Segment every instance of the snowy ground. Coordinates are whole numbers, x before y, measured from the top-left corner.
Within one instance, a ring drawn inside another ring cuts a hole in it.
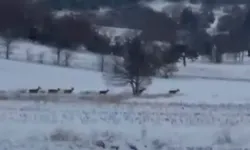
[[[216,65],[197,62],[189,63],[187,67],[180,67],[174,79],[154,79],[152,84],[140,98],[132,98],[129,87],[113,87],[104,81],[101,73],[90,71],[56,67],[22,62],[0,60],[0,96],[3,100],[6,90],[8,99],[0,101],[0,150],[87,150],[91,149],[134,150],[197,150],[210,150],[215,149],[222,150],[250,149],[250,132],[249,128],[250,122],[250,97],[249,92],[250,86],[249,82],[250,69],[248,65],[236,65],[228,64]],[[24,41],[16,41],[12,46],[11,60],[29,61],[39,63],[41,59],[40,55],[45,54],[42,58],[45,64],[53,64],[56,58],[52,48]],[[84,52],[86,53],[74,53],[70,65],[75,68],[83,68],[91,70],[99,70],[100,56]],[[28,94],[18,95],[13,95],[17,89],[30,88],[35,88],[40,85],[43,89],[54,88],[75,88],[74,94],[58,94],[49,96],[45,94],[33,95]],[[110,88],[110,92],[107,96],[85,95],[81,91],[98,91]],[[169,4],[163,5],[161,1],[150,4],[153,9],[166,9]],[[175,96],[166,94],[168,90],[178,88],[182,91]],[[193,9],[200,10],[200,5],[190,5]],[[46,99],[46,103],[40,103],[40,99]],[[249,60],[245,59],[244,64],[249,64]]]
[[[42,45],[35,43],[33,43],[29,41],[17,40],[18,41],[14,41],[11,45],[11,53],[10,58],[11,60],[24,61],[33,63],[37,63],[50,65],[54,65],[56,61],[56,53],[55,48],[46,46],[47,45]],[[99,64],[99,56],[88,52],[84,51],[84,48],[79,50],[71,53],[70,64],[68,64],[72,67],[77,68],[81,68],[94,70],[98,70]],[[5,47],[2,46],[0,49],[0,55],[3,59],[5,56]],[[63,51],[61,55],[61,62],[60,62],[63,66],[64,62],[65,56],[65,51]],[[1,43],[1,38],[0,41]]]
[[[68,89],[74,86],[76,94],[67,96],[67,99],[75,100],[77,96],[81,96],[79,93],[86,91],[96,91],[110,89],[110,94],[125,94],[131,92],[129,86],[125,87],[114,87],[104,80],[101,73],[99,73],[92,71],[79,70],[66,68],[61,68],[28,63],[3,60],[0,60],[0,69],[1,73],[0,84],[1,82],[0,90],[14,91],[18,89],[29,88],[36,88],[40,85],[43,89],[54,88]],[[155,79],[153,83],[146,91],[142,100],[135,100],[131,99],[128,101],[145,102],[170,102],[193,103],[231,103],[248,103],[250,100],[248,89],[250,89],[250,84],[247,82],[236,82],[209,80],[197,79],[183,78],[168,79]],[[170,89],[175,89],[178,88],[182,91],[174,97],[167,94]],[[153,97],[153,100],[149,99]]]
[[[250,123],[250,108],[249,104],[250,98],[248,89],[250,89],[249,78],[250,71],[248,58],[243,64],[226,64],[216,65],[198,62],[188,63],[187,67],[180,67],[174,79],[154,79],[153,83],[140,98],[132,98],[130,87],[113,87],[103,80],[101,73],[90,70],[98,70],[99,56],[89,53],[75,54],[71,62],[72,66],[84,68],[89,70],[64,68],[50,65],[33,64],[39,61],[39,54],[45,53],[44,60],[45,64],[53,64],[55,57],[51,48],[22,41],[18,41],[13,44],[13,53],[10,58],[24,62],[0,60],[0,70],[1,76],[0,96],[3,100],[7,91],[8,100],[1,101],[0,108],[0,130],[0,135],[5,135],[0,138],[0,150],[11,146],[13,150],[60,149],[101,149],[94,143],[103,141],[108,148],[112,149],[119,144],[120,149],[129,149],[129,144],[134,144],[139,150],[150,149],[148,150],[163,149],[192,149],[192,147],[207,149],[231,149],[239,147],[249,148],[249,139],[250,131],[247,127]],[[15,95],[16,89],[35,88],[40,86],[44,89],[53,88],[75,88],[74,94],[62,94],[50,95],[44,94],[36,95],[25,94]],[[95,94],[87,95],[81,93],[85,91],[96,91],[110,89],[110,93],[106,96],[100,96]],[[167,94],[168,90],[178,88],[182,91],[174,96]],[[26,62],[28,50],[33,56],[32,63]],[[42,99],[46,99],[46,104],[36,103]],[[56,136],[52,134],[60,134]]]
[[[219,65],[197,62],[189,62],[186,67],[180,66],[175,78],[169,79],[154,79],[152,84],[140,98],[132,98],[130,87],[113,87],[103,80],[101,73],[94,72],[100,69],[100,56],[86,52],[74,53],[69,65],[74,68],[83,68],[91,71],[80,69],[59,68],[51,65],[55,62],[56,58],[52,48],[25,41],[17,41],[12,44],[11,60],[18,60],[23,62],[0,60],[0,99],[5,99],[0,102],[0,144],[0,150],[47,150],[110,149],[124,150],[133,149],[128,146],[133,145],[139,150],[165,150],[200,149],[208,150],[216,149],[221,150],[250,148],[250,132],[249,128],[250,122],[250,97],[248,89],[250,89],[250,74],[249,59],[246,58],[243,64],[223,64]],[[35,88],[39,86],[44,89],[53,88],[75,88],[74,94],[63,94],[49,95],[45,93],[16,95],[16,89]],[[110,89],[110,93],[106,96],[100,96],[95,94],[85,95],[84,91],[96,91]],[[178,88],[182,91],[175,96],[167,94],[168,90]],[[100,148],[100,143],[105,144],[105,148]],[[47,103],[40,103],[41,99],[45,99]],[[40,65],[41,59],[44,63],[50,65]],[[110,60],[110,56],[105,56],[105,60]],[[33,63],[24,62],[28,60]],[[5,51],[2,47],[0,51]]]
[[[245,64],[211,64],[213,63],[208,64],[196,62],[190,63],[187,64],[187,67],[180,66],[179,70],[176,74],[177,76],[199,78],[208,78],[217,79],[245,81],[249,82],[250,80],[250,66],[247,64],[250,62],[246,61],[245,60]]]
[[[1,135],[6,135],[2,140],[16,148],[21,145],[25,148],[32,145],[35,150],[42,146],[52,149],[56,147],[62,147],[69,150],[68,146],[75,147],[78,145],[88,147],[92,146],[97,140],[102,140],[106,146],[119,146],[129,150],[128,146],[123,146],[129,143],[134,145],[140,149],[159,149],[158,146],[162,145],[163,149],[167,149],[167,147],[203,147],[203,149],[210,147],[217,149],[229,147],[249,147],[249,137],[250,131],[248,127],[249,123],[249,116],[247,113],[250,106],[228,107],[206,108],[199,110],[185,106],[179,110],[177,106],[172,107],[167,105],[165,109],[153,108],[151,106],[115,105],[103,105],[103,106],[84,103],[86,104],[80,106],[76,104],[72,105],[58,104],[50,104],[39,106],[27,102],[17,105],[20,103],[1,102],[2,107],[0,113],[0,119],[4,122],[0,122],[0,126],[5,129],[0,131]],[[60,133],[57,137],[55,132]],[[59,137],[64,137],[64,139],[59,139]]]
[[[249,68],[250,60],[248,57],[245,57],[243,64],[233,64],[233,61],[227,61],[227,64],[219,64],[215,65],[207,62],[198,61],[194,62],[188,62],[187,67],[183,67],[180,63],[179,65],[179,71],[175,74],[179,77],[205,78],[219,79],[230,80],[246,81],[250,81],[250,66]],[[15,60],[33,63],[41,63],[42,60],[45,65],[53,65],[56,60],[56,57],[54,49],[46,46],[28,42],[29,41],[17,41],[12,44],[12,53],[10,57],[11,60]],[[101,56],[87,52],[79,51],[73,53],[70,62],[70,67],[74,68],[92,70],[96,71],[100,71],[101,67]],[[105,66],[111,66],[112,56],[104,56],[104,60]],[[3,46],[0,50],[1,57],[3,58],[5,50]],[[61,64],[64,64],[64,51],[62,54],[62,60]],[[109,67],[105,67],[104,70],[107,71],[111,68]],[[30,61],[27,56],[32,56]],[[40,57],[43,53],[44,57]]]
[[[35,88],[40,85],[43,89],[52,88],[66,88],[75,87],[75,94],[69,95],[66,101],[60,101],[60,94],[58,95],[59,101],[42,104],[26,100],[2,100],[0,103],[0,130],[0,135],[5,135],[0,137],[0,149],[5,146],[17,150],[23,149],[27,150],[46,149],[52,150],[59,149],[101,149],[94,143],[101,141],[105,143],[106,149],[114,149],[115,145],[122,149],[127,150],[131,144],[142,150],[149,150],[168,149],[171,147],[177,149],[190,149],[193,147],[201,147],[204,149],[222,149],[245,148],[250,146],[249,139],[250,131],[248,127],[250,123],[250,96],[248,91],[250,84],[246,82],[205,80],[199,79],[178,78],[172,79],[155,79],[142,98],[130,98],[119,103],[101,103],[101,99],[89,101],[85,99],[77,99],[78,92],[87,90],[96,91],[109,88],[111,91],[109,95],[130,92],[129,87],[123,87],[117,88],[107,84],[102,78],[101,74],[96,72],[47,66],[42,65],[3,60],[0,60],[1,83],[0,90],[7,90],[12,91],[22,88]],[[182,92],[175,96],[170,96],[166,95],[167,91],[173,88],[179,88]]]

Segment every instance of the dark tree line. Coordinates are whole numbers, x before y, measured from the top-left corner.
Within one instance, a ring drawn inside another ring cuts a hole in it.
[[[100,7],[118,7],[128,5],[133,5],[141,1],[138,0],[42,0],[56,10],[68,9],[72,9],[76,10],[83,9],[89,10],[90,9],[97,9]],[[188,0],[192,3],[201,3],[209,5],[217,5],[234,4],[232,5],[239,4],[249,4],[249,1],[247,0],[204,0]],[[176,2],[180,2],[185,0],[169,0],[167,1]],[[150,0],[143,0],[146,1],[152,1]]]
[[[130,84],[135,95],[139,95],[142,89],[144,89],[149,83],[150,85],[151,78],[159,69],[166,65],[172,64],[180,60],[183,60],[183,64],[186,65],[186,58],[196,59],[200,55],[206,55],[212,61],[218,63],[222,62],[222,54],[227,53],[238,54],[246,50],[249,50],[250,23],[250,11],[249,7],[231,6],[225,9],[224,13],[220,18],[216,18],[214,12],[211,10],[215,9],[216,5],[207,4],[202,6],[207,11],[195,12],[189,8],[185,8],[181,11],[179,16],[172,17],[167,14],[155,12],[144,7],[139,6],[133,9],[125,10],[120,10],[119,13],[113,13],[110,18],[116,20],[121,25],[125,27],[137,29],[142,31],[140,38],[133,41],[131,47],[131,40],[124,44],[126,45],[130,45],[125,47],[128,54],[123,57],[125,61],[115,61],[116,66],[113,73],[109,77],[111,76],[111,83],[120,85]],[[144,43],[156,41],[168,42],[171,46],[163,50],[158,47],[158,53],[160,50],[160,56],[155,53],[149,53]],[[215,28],[215,32],[211,32],[207,30],[216,20],[218,23],[217,28]],[[138,53],[143,53],[145,54],[141,58]],[[136,55],[138,55],[136,60],[131,59]],[[133,72],[137,67],[137,73]],[[129,53],[129,51],[133,51],[134,53]],[[149,55],[152,57],[147,57]]]
[[[171,16],[165,13],[156,12],[146,7],[135,5],[132,7],[121,7],[112,11],[102,18],[102,21],[97,23],[106,22],[112,23],[117,26],[135,29],[141,32],[141,39],[147,42],[154,41],[161,41],[170,43],[172,47],[176,45],[185,45],[179,46],[178,53],[182,56],[184,64],[186,57],[192,57],[198,54],[211,56],[213,48],[216,48],[216,54],[220,55],[227,52],[233,53],[237,53],[244,50],[249,49],[249,25],[250,15],[248,6],[242,8],[236,5],[225,10],[226,14],[219,18],[219,23],[217,28],[218,33],[214,35],[208,34],[206,30],[215,20],[215,15],[212,10],[217,6],[210,3],[203,2],[202,12],[195,12],[186,7],[182,8],[179,15]],[[44,1],[39,1],[25,0],[21,1],[11,0],[2,0],[0,3],[0,19],[2,20],[0,26],[0,32],[6,41],[3,43],[6,47],[6,58],[9,58],[12,41],[18,38],[25,38],[55,47],[58,57],[57,61],[59,62],[62,49],[75,49],[80,46],[83,45],[92,51],[104,54],[112,54],[123,55],[120,51],[119,45],[110,46],[108,38],[98,34],[95,27],[86,14],[74,15],[73,14],[58,18],[53,15],[53,9]]]
[[[53,10],[45,1],[24,0],[20,1],[12,0],[0,0],[0,33],[4,40],[3,44],[6,48],[6,60],[11,54],[11,45],[13,41],[19,38],[27,39],[54,47],[57,58],[56,63],[60,65],[61,55],[64,49],[76,50],[79,46],[84,46],[90,51],[102,54],[112,54],[120,56],[123,59],[115,59],[115,65],[113,73],[109,74],[108,77],[112,78],[112,82],[119,85],[130,84],[136,96],[151,82],[151,77],[157,73],[157,71],[182,59],[184,65],[187,64],[186,58],[196,59],[199,55],[206,55],[215,62],[221,62],[221,55],[224,53],[239,53],[245,50],[250,50],[250,10],[248,6],[243,8],[236,5],[225,10],[225,14],[217,20],[212,10],[218,6],[203,2],[203,8],[201,12],[196,12],[189,8],[173,8],[173,12],[180,12],[178,15],[172,16],[163,12],[156,12],[146,7],[138,5],[131,7],[119,7],[119,9],[115,9],[104,16],[101,19],[97,17],[90,21],[87,14],[73,14],[60,17],[55,17]],[[95,20],[103,26],[107,22],[112,25],[134,29],[140,33],[136,38],[129,38],[123,43],[116,42],[111,46],[109,38],[98,34],[98,29]],[[219,22],[216,30],[216,34],[210,34],[207,30],[215,21]],[[153,43],[156,41],[169,44],[169,46],[163,47]]]
[[[81,14],[77,15],[68,15],[61,17],[55,17],[52,10],[48,5],[42,1],[25,0],[21,1],[11,0],[2,0],[0,3],[0,34],[4,41],[2,44],[6,47],[6,59],[9,59],[11,52],[11,45],[13,41],[19,38],[33,40],[31,41],[37,42],[54,47],[57,55],[57,64],[59,64],[61,59],[61,54],[62,50],[66,49],[75,50],[80,46],[84,46],[93,51],[98,52],[100,48],[106,47],[109,45],[109,41],[104,37],[98,34],[95,27],[90,22],[85,16]],[[102,52],[104,53],[108,51],[108,50]]]
[[[97,9],[100,7],[119,7],[123,5],[135,4],[139,2],[139,0],[45,0],[46,3],[50,5],[53,9],[57,10],[68,9],[80,10],[85,9],[87,10],[92,9]]]
[[[164,46],[156,44],[143,39],[142,35],[140,35],[131,39],[127,39],[123,45],[119,45],[123,52],[122,57],[118,57],[114,56],[114,66],[113,71],[105,74],[105,79],[110,83],[117,86],[121,86],[130,85],[133,95],[139,96],[145,89],[146,91],[147,86],[151,84],[152,77],[156,75],[159,70],[164,69],[167,74],[172,72],[174,70],[169,70],[171,65],[173,65],[177,62],[182,58],[182,53],[187,50],[187,46],[180,44],[175,44],[170,46]],[[194,54],[187,53],[187,56],[194,57],[198,57],[192,55]]]
[[[168,42],[172,44],[181,44],[187,46],[185,51],[183,51],[184,55],[188,54],[193,55],[195,51],[197,54],[206,55],[213,61],[218,63],[222,61],[221,57],[223,53],[228,53],[237,54],[245,50],[249,49],[249,10],[250,10],[248,6],[242,7],[237,5],[225,6],[223,14],[218,18],[213,10],[218,9],[220,5],[211,5],[211,3],[206,3],[202,5],[202,9],[200,12],[196,12],[186,6],[181,9],[177,7],[171,10],[177,13],[176,9],[180,9],[180,14],[178,15],[172,16],[166,13],[155,12],[145,7],[140,6],[128,9],[123,9],[118,12],[120,13],[112,13],[109,18],[116,20],[116,23],[128,28],[138,29],[142,31],[142,39],[152,41],[156,40]],[[218,22],[214,32],[207,29],[217,22]]]

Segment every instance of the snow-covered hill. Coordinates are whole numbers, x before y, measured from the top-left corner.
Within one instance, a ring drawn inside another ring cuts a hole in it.
[[[56,58],[53,48],[26,41],[17,40],[12,45],[11,60],[0,59],[0,150],[87,150],[91,149],[96,150],[180,150],[209,150],[250,149],[250,132],[249,128],[250,122],[250,96],[249,91],[250,72],[249,59],[242,64],[223,64],[219,65],[189,62],[185,68],[178,64],[179,70],[172,79],[154,78],[152,83],[141,97],[132,97],[130,86],[120,87],[114,87],[104,80],[99,68],[101,56],[81,50],[73,53],[70,62],[70,68],[60,67],[53,65]],[[65,95],[61,93],[50,95],[46,93],[33,94],[25,93],[16,95],[20,89],[35,88],[39,86],[44,90],[60,88],[64,89],[74,87],[74,93]],[[103,27],[103,33],[114,37],[127,33],[128,29],[122,29]],[[170,7],[170,3],[164,4],[161,0],[148,5],[155,9],[159,7]],[[107,96],[99,96],[98,90],[111,89]],[[168,94],[168,90],[180,88],[180,93],[173,95]],[[199,12],[200,6],[183,3]],[[111,56],[105,56],[106,66],[110,65]],[[4,47],[0,48],[2,59],[4,56]],[[86,91],[95,92],[91,95],[84,95]],[[211,27],[216,28],[216,21]],[[3,98],[6,93],[8,98]],[[41,104],[40,101],[47,101]]]
[[[174,148],[185,149],[192,147],[197,147],[217,149],[224,149],[228,147],[250,147],[249,138],[250,133],[248,129],[249,123],[249,107],[250,96],[248,90],[250,87],[249,83],[240,82],[179,78],[174,79],[154,79],[152,84],[147,90],[142,98],[132,98],[124,101],[127,103],[103,103],[96,101],[77,100],[74,95],[68,97],[67,101],[59,101],[51,103],[41,104],[26,100],[4,100],[0,101],[0,135],[5,135],[0,137],[0,148],[5,147],[15,150],[26,149],[35,149],[47,148],[48,150],[63,149],[68,150],[87,149],[91,148],[96,149],[103,149],[99,147],[105,145],[106,149],[111,149],[117,146],[121,149],[130,149],[131,145],[143,150],[158,150],[159,147],[166,149],[170,147]],[[107,84],[102,78],[101,73],[91,71],[71,69],[20,62],[4,60],[0,60],[0,89],[13,91],[20,88],[35,88],[40,85],[43,88],[64,88],[75,87],[77,93],[82,90],[97,90],[110,88],[110,94],[130,91],[129,87],[123,87],[117,88]],[[170,88],[178,88],[182,91],[174,96],[167,96],[166,93]]]
[[[180,15],[180,14],[184,8],[190,8],[193,12],[200,13],[202,12],[202,4],[198,3],[197,4],[193,4],[188,1],[178,2],[179,3],[166,1],[160,0],[156,0],[154,1],[143,4],[145,5],[152,9],[156,11],[165,12],[170,16],[172,17],[176,15]],[[224,10],[224,8],[228,7],[226,5],[224,6],[216,7],[212,10],[214,14],[215,18],[214,22],[209,26],[206,30],[208,34],[214,35],[218,34],[217,28],[219,21],[220,18],[227,14]],[[240,7],[244,7],[244,5],[239,5]]]
[[[123,87],[114,87],[104,80],[101,73],[92,71],[74,69],[60,68],[53,66],[47,66],[35,64],[15,62],[15,61],[0,60],[0,68],[1,76],[0,81],[1,83],[0,90],[8,90],[12,91],[25,88],[35,88],[39,86],[45,89],[52,88],[57,88],[66,89],[71,87],[75,88],[75,93],[82,91],[97,91],[106,89],[110,89],[110,93],[126,93],[131,92],[129,86]],[[144,98],[148,98],[140,101],[131,99],[130,101],[145,102],[174,102],[197,103],[245,103],[249,101],[250,96],[248,96],[249,83],[247,82],[228,81],[196,79],[181,77],[170,79],[155,79],[152,85],[147,90]],[[175,97],[168,98],[167,91],[174,88],[178,88],[181,89],[181,94]],[[224,75],[235,73],[229,67],[226,71],[226,66],[225,69]],[[211,66],[208,69],[223,73],[224,71]],[[240,70],[235,70],[244,72],[245,67],[234,66]],[[198,71],[203,68],[194,68],[193,72]],[[191,84],[193,88],[189,88]],[[242,90],[238,90],[240,86]],[[75,99],[75,96],[70,98]],[[188,74],[188,67],[186,71]],[[233,91],[235,92],[228,92]]]
[[[187,67],[183,67],[180,62],[179,66],[179,70],[175,75],[181,76],[196,77],[225,79],[242,80],[250,80],[249,74],[250,70],[249,66],[250,62],[248,57],[245,57],[243,64],[234,64],[232,59],[225,60],[229,63],[225,64],[216,65],[202,62],[201,60],[194,62],[188,62]],[[17,40],[11,45],[12,53],[9,59],[13,60],[32,63],[39,64],[50,65],[54,65],[56,58],[55,50],[51,47],[47,47],[47,46],[34,43],[27,41]],[[71,56],[69,60],[69,67],[72,68],[83,69],[97,71],[101,71],[101,61],[103,57],[104,65],[104,71],[109,71],[112,66],[112,56],[108,55],[103,56],[96,54],[85,51],[77,50],[79,51],[71,52]],[[0,51],[0,57],[4,59],[5,48],[1,46]],[[62,66],[64,65],[65,55],[65,51],[63,51],[61,57],[61,62]],[[108,27],[104,29],[109,29]]]

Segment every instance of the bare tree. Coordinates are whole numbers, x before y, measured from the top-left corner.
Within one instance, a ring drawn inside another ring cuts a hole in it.
[[[31,51],[31,49],[27,49],[26,52],[26,60],[31,62],[32,61],[34,60],[34,56]]]
[[[28,3],[28,0],[21,1],[9,0],[3,0],[1,1],[0,2],[0,20],[2,20],[0,26],[0,34],[3,39],[2,43],[1,43],[5,48],[5,58],[8,60],[11,54],[11,45],[16,38],[20,30],[25,17],[24,16],[23,12],[24,12],[26,4]]]
[[[89,39],[85,42],[84,43],[89,50],[96,53],[105,54],[110,54],[112,50],[111,51],[110,40],[106,35],[101,35],[96,32],[95,34],[93,31],[93,35],[89,37]]]
[[[63,51],[63,47],[58,46],[55,48],[56,58],[57,56],[55,64],[58,65],[62,64],[60,63],[61,61],[61,52]]]
[[[170,54],[171,58],[173,54],[175,57],[172,58],[176,58],[177,57],[182,58],[183,66],[186,66],[186,62],[188,49],[188,46],[184,44],[176,44],[174,45],[173,45],[172,49],[174,50],[172,51],[176,51],[171,55]]]
[[[44,64],[44,62],[45,52],[40,52],[42,53],[39,53],[38,57],[38,61],[40,64]]]
[[[3,38],[3,42],[2,44],[6,49],[5,54],[5,58],[8,60],[11,54],[11,45],[15,39],[19,36],[22,28],[24,24],[23,25],[25,18],[25,14],[24,16],[25,9],[27,5],[30,1],[28,0],[19,1],[13,0],[4,0],[0,1],[0,20],[2,20],[0,26],[0,33]]]
[[[64,49],[69,49],[73,50],[82,45],[88,45],[85,43],[89,43],[90,39],[93,39],[95,32],[92,26],[86,19],[81,16],[75,15],[70,15],[60,18],[58,18],[54,21],[51,34],[52,40],[50,44],[55,47],[55,51],[57,58],[57,63],[59,66],[61,59],[61,54]]]
[[[69,67],[70,65],[70,63],[73,58],[74,57],[73,52],[66,50],[64,52],[63,50],[64,62],[64,66]]]
[[[152,40],[165,41],[171,42],[175,41],[176,37],[176,33],[178,28],[178,26],[177,22],[170,17],[163,13],[157,12],[155,12],[149,9],[150,10],[145,9],[144,16],[148,16],[146,17],[141,17],[140,21],[141,25],[140,29],[144,32],[142,32],[142,36],[145,40],[154,41]]]
[[[172,73],[178,71],[177,67],[175,64],[180,58],[181,57],[178,51],[172,47],[174,46],[169,43],[165,42],[161,42],[157,41],[159,42],[147,42],[147,53],[148,51],[151,56],[155,56],[150,58],[152,59],[151,60],[156,68],[157,68],[156,76],[167,77],[168,77],[174,74]]]
[[[15,41],[15,37],[11,34],[14,34],[11,32],[13,31],[9,29],[4,32],[2,32],[3,38],[3,42],[2,44],[5,48],[5,59],[9,59],[11,54],[12,54],[12,49],[11,44]]]
[[[104,72],[105,60],[105,58],[103,54],[100,54],[99,58],[100,58],[99,62],[100,60],[100,71],[103,72]]]
[[[141,90],[145,88],[147,86],[151,84],[151,76],[155,75],[156,70],[155,66],[153,63],[152,58],[151,60],[152,56],[146,52],[143,44],[139,37],[135,37],[137,38],[127,41],[125,45],[126,49],[126,54],[123,59],[119,57],[115,57],[114,60],[114,69],[112,73],[105,76],[107,80],[113,84],[113,85],[122,86],[129,84],[131,86],[133,94],[137,96],[141,94]]]
[[[160,41],[167,41],[172,42],[175,40],[176,32],[178,28],[178,23],[171,17],[165,13],[163,12],[157,12],[150,8],[140,5],[136,5],[128,9],[126,8],[121,9],[117,12],[113,12],[115,17],[115,21],[127,28],[134,29],[138,30],[136,31],[138,32],[142,31],[141,35],[144,41],[151,41],[155,40]]]

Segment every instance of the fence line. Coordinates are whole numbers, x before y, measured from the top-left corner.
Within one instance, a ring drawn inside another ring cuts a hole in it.
[[[18,150],[25,149],[23,150],[32,149],[40,149],[53,150],[58,148],[60,149],[69,148],[73,150],[88,149],[94,149],[100,146],[94,143],[95,140],[90,138],[85,140],[67,141],[61,141],[57,140],[53,141],[52,139],[48,140],[34,140],[30,141],[28,140],[21,142],[12,142],[12,141],[8,139],[4,139],[0,140],[0,147],[1,149],[12,150]],[[188,146],[180,144],[181,145],[168,145],[170,144],[162,146],[164,147],[168,150],[250,150],[250,147],[231,146],[221,145],[213,145],[193,146]],[[108,147],[109,145],[111,150],[113,144],[109,143],[108,142]],[[120,145],[116,145],[115,147],[120,147]]]
[[[45,61],[42,63],[41,63],[38,61],[32,60],[34,61],[29,61],[25,59],[21,59],[16,57],[8,58],[10,59],[5,59],[5,58],[0,56],[0,59],[4,59],[6,60],[19,62],[26,63],[36,64],[40,65],[51,66],[65,68],[75,69],[79,69],[83,70],[82,69],[86,70],[101,71],[99,70],[97,65],[94,65],[94,63],[87,66],[77,65],[71,65],[67,66],[63,65],[59,65],[52,62],[46,61]]]
[[[95,56],[96,59],[97,57],[96,61],[90,62],[86,61],[84,62],[84,58],[82,58],[83,60],[82,60],[79,58],[71,58],[73,59],[68,61],[70,61],[68,66],[64,65],[63,64],[61,59],[61,65],[56,64],[52,57],[51,60],[47,61],[46,61],[44,57],[43,62],[44,63],[39,62],[39,60],[28,60],[23,57],[22,58],[18,57],[11,57],[7,60],[13,61],[36,64],[50,66],[65,68],[84,70],[96,71],[101,72],[110,72],[112,68],[112,64],[106,61],[105,57],[99,59],[98,56]],[[217,80],[231,81],[240,82],[250,82],[250,79],[246,78],[237,78],[229,77],[231,78],[226,77],[214,76],[208,76],[196,75],[174,74],[172,77],[188,78],[195,79]],[[4,56],[0,55],[0,59],[5,59]],[[32,54],[34,58],[35,57],[38,57],[39,55]],[[99,61],[104,61],[102,62],[97,62]],[[163,77],[161,76],[156,76],[159,77]],[[23,54],[26,55],[28,54]],[[105,64],[100,64],[103,63]]]
[[[250,82],[250,79],[244,78],[235,78],[231,77],[233,78],[221,77],[207,76],[191,75],[175,75],[175,78],[183,78],[198,79],[212,80],[227,81],[242,82]]]

